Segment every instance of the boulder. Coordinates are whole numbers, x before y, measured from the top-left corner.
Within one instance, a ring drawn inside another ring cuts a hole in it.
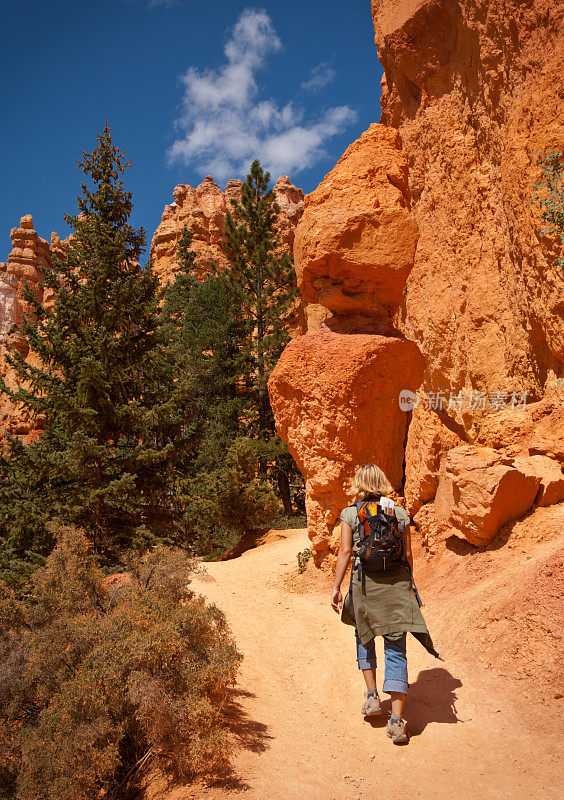
[[[315,191],[307,195],[304,202],[304,212],[296,231],[294,253],[298,285],[305,302],[322,305],[337,317],[358,314],[389,320],[400,302],[409,272],[412,268],[418,236],[416,223],[410,211],[407,159],[401,148],[401,139],[396,130],[374,123],[350,146]]]
[[[494,539],[501,525],[511,520],[519,518],[532,507],[542,479],[529,468],[522,468],[512,459],[490,448],[471,445],[463,445],[452,449],[441,459],[438,487],[434,503],[437,521],[450,526],[453,533],[475,545],[486,545]]]
[[[424,362],[416,346],[404,338],[361,334],[351,335],[335,333],[325,329],[295,338],[285,349],[269,380],[269,392],[278,432],[289,448],[306,480],[306,504],[309,531],[315,563],[331,565],[338,546],[338,533],[333,534],[342,509],[349,504],[348,486],[356,468],[365,462],[375,462],[381,467],[396,490],[400,490],[403,477],[403,460],[407,413],[399,408],[399,389],[417,390],[424,368]]]
[[[413,410],[409,425],[405,453],[405,481],[404,492],[407,509],[411,516],[415,515],[423,505],[433,500],[438,486],[440,461],[442,456],[451,449],[464,443],[460,434],[464,433],[446,414],[427,407],[423,393],[420,390],[417,394],[417,404]]]
[[[520,469],[524,474],[529,474],[540,478],[540,485],[535,502],[537,506],[547,506],[552,505],[564,500],[564,476],[562,463],[543,455],[534,455],[526,457],[516,457],[513,464]]]

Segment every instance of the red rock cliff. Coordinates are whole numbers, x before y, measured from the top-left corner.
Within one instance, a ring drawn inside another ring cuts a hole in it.
[[[560,415],[564,369],[564,300],[561,268],[554,265],[557,243],[540,235],[539,210],[531,207],[532,182],[540,174],[535,155],[551,147],[564,149],[562,74],[564,66],[562,30],[564,7],[551,0],[493,0],[372,0],[376,44],[384,67],[381,126],[373,126],[348,150],[314,193],[307,196],[294,247],[299,286],[308,305],[308,329],[347,334],[338,347],[344,377],[355,349],[354,337],[360,334],[403,335],[420,349],[426,363],[407,436],[402,483],[374,423],[375,414],[388,426],[376,385],[348,382],[344,396],[335,399],[321,361],[305,382],[296,341],[283,356],[269,387],[279,427],[303,469],[308,487],[309,527],[317,564],[338,545],[331,528],[338,506],[344,504],[343,477],[365,459],[382,463],[429,544],[454,533],[478,545],[490,542],[501,526],[539,506],[560,502],[564,497],[559,456],[563,445]],[[490,442],[491,419],[500,413],[523,425],[518,453],[502,437]],[[318,420],[320,431],[332,430],[332,448],[317,442],[302,417]],[[527,427],[533,418],[542,418],[545,431],[540,451]],[[404,374],[399,359],[394,366],[405,379],[401,388],[416,388],[417,369]],[[349,407],[356,437],[338,423]],[[394,207],[393,192],[400,188],[405,208]],[[370,394],[372,404],[364,417],[357,413]],[[331,350],[331,373],[340,381]]]
[[[398,403],[401,389],[415,391],[421,383],[425,364],[417,346],[391,324],[413,262],[419,232],[410,209],[407,163],[397,131],[374,123],[346,152],[316,190],[305,198],[305,210],[296,232],[294,252],[298,283],[307,306],[310,332],[297,338],[286,348],[269,381],[269,391],[279,433],[286,442],[306,480],[306,507],[315,565],[331,566],[339,545],[338,522],[340,510],[351,501],[346,492],[357,465],[376,460],[397,492],[401,491],[407,415]]]
[[[564,302],[562,270],[552,264],[555,242],[540,237],[539,211],[531,208],[532,180],[539,175],[535,153],[553,145],[564,150],[564,48],[562,34],[564,4],[551,0],[372,0],[375,40],[384,70],[381,122],[399,129],[409,161],[410,189],[420,235],[413,269],[408,279],[404,300],[394,322],[419,345],[427,361],[424,389],[526,390],[533,401],[541,398],[547,380],[564,376]],[[472,413],[463,423],[472,429]]]

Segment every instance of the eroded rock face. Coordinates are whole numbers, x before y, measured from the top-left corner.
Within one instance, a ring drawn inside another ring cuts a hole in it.
[[[305,479],[309,534],[316,564],[331,567],[339,546],[339,512],[352,501],[346,491],[358,465],[368,462],[378,463],[399,496],[404,480],[403,460],[408,416],[398,403],[401,389],[415,391],[421,382],[424,363],[418,348],[391,324],[413,263],[418,231],[410,211],[407,166],[397,131],[373,124],[346,152],[317,189],[305,198],[305,209],[296,231],[294,255],[298,284],[306,305],[309,333],[294,340],[284,352],[269,381],[269,392],[278,432],[289,447]]]
[[[157,273],[163,283],[177,273],[176,252],[178,241],[185,226],[194,233],[192,248],[196,253],[196,266],[200,271],[198,278],[208,274],[210,262],[214,262],[220,268],[226,268],[227,262],[221,248],[226,213],[231,210],[231,200],[237,201],[240,197],[242,181],[236,179],[230,180],[223,193],[211,176],[207,176],[197,188],[186,185],[177,185],[173,192],[173,203],[165,207],[161,221],[153,236],[150,252]],[[273,187],[281,212],[279,218],[280,245],[287,253],[292,251],[295,228],[303,212],[303,191],[292,184],[287,176],[281,176]]]
[[[339,544],[338,530],[334,532],[341,510],[351,502],[347,491],[357,465],[369,462],[378,463],[396,490],[400,489],[403,476],[402,467],[406,429],[406,414],[398,405],[398,384],[414,391],[422,380],[424,363],[418,348],[405,338],[358,334],[350,336],[325,330],[296,338],[287,346],[269,381],[269,392],[280,435],[286,442],[306,480],[308,525],[315,563],[331,567]]]
[[[437,411],[427,406],[423,394],[418,391],[419,403],[413,410],[409,425],[405,453],[405,481],[404,492],[406,503],[406,509],[411,516],[415,515],[423,505],[433,500],[438,486],[441,457],[452,448],[463,444],[464,429],[453,429],[453,424],[448,415],[442,415]],[[452,427],[447,427],[447,423]]]
[[[395,324],[420,346],[427,363],[424,386],[428,390],[472,388],[479,390],[528,391],[531,400],[539,399],[548,378],[564,376],[564,310],[562,270],[552,262],[557,243],[539,235],[542,226],[538,210],[530,207],[531,181],[539,175],[535,154],[552,146],[564,150],[564,95],[560,89],[564,65],[562,34],[564,6],[554,0],[459,0],[371,0],[376,42],[384,70],[381,122],[399,130],[408,159],[410,188],[420,235],[414,265]],[[468,431],[481,410],[465,419]]]
[[[482,422],[477,433],[476,442],[503,450],[510,455],[545,455],[564,464],[564,383],[555,383],[549,386],[542,400],[511,411],[507,410],[488,415]]]
[[[28,283],[39,302],[50,301],[50,295],[39,285],[42,277],[37,265],[41,263],[51,266],[52,250],[59,251],[65,246],[56,233],[52,234],[51,246],[46,240],[39,237],[34,229],[32,216],[28,214],[21,218],[20,226],[11,230],[12,249],[6,263],[0,263],[0,370],[9,388],[16,388],[17,384],[15,372],[6,361],[6,355],[17,351],[27,358],[29,349],[25,339],[16,331],[27,305],[23,298],[24,280]],[[9,432],[13,434],[29,435],[40,425],[40,421],[33,421],[27,413],[18,408],[5,396],[0,395],[0,433]]]
[[[410,212],[407,160],[397,131],[374,123],[357,141],[353,142],[315,191],[306,196],[303,216],[296,232],[294,252],[298,285],[305,301],[327,309],[337,318],[330,327],[334,330],[358,331],[369,325],[388,323],[399,305],[409,272],[412,268],[418,235],[416,223]]]
[[[450,450],[441,460],[439,482],[434,503],[435,516],[438,521],[449,526],[455,534],[475,545],[486,545],[494,539],[501,525],[511,520],[519,518],[533,506],[542,478],[530,464],[525,465],[490,448],[470,445],[463,445]]]

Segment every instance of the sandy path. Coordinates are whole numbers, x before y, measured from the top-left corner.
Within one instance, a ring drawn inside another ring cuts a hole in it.
[[[413,637],[407,636],[410,689],[404,712],[412,736],[408,746],[394,746],[384,733],[389,700],[383,702],[385,714],[368,722],[359,712],[364,684],[355,662],[353,629],[342,624],[329,605],[327,592],[302,594],[284,588],[288,572],[296,573],[296,554],[309,545],[305,531],[285,531],[281,539],[250,550],[237,559],[205,565],[213,581],[195,580],[192,587],[224,610],[244,658],[229,714],[239,746],[234,763],[239,783],[223,788],[178,789],[169,795],[169,800],[201,796],[218,800],[240,794],[248,800],[349,800],[372,797],[447,798],[526,798],[558,796],[562,789],[559,744],[539,735],[538,717],[544,713],[540,705],[533,708],[525,719],[500,691],[500,682],[482,672],[476,663],[456,662],[435,642],[447,662],[434,660]],[[380,692],[384,672],[382,638],[377,639],[378,681]],[[433,633],[432,604],[427,602],[423,610]]]

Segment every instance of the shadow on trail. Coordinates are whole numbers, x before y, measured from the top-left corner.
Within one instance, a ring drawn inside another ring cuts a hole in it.
[[[462,682],[443,668],[437,667],[420,672],[415,682],[410,684],[404,710],[404,716],[407,723],[410,736],[419,736],[429,723],[443,723],[451,724],[461,722],[457,715],[455,704],[457,697],[455,690],[462,686]],[[365,719],[373,727],[384,727],[387,723],[388,716],[391,709],[391,699],[382,699],[382,716]]]
[[[266,751],[269,746],[269,741],[274,738],[268,733],[268,726],[255,720],[250,717],[239,702],[239,698],[252,698],[257,697],[253,693],[243,689],[238,688],[230,690],[222,709],[224,718],[228,729],[234,742],[234,753],[242,749],[257,753]],[[231,790],[242,789],[249,789],[250,785],[233,771],[228,776],[212,782],[210,785]]]

